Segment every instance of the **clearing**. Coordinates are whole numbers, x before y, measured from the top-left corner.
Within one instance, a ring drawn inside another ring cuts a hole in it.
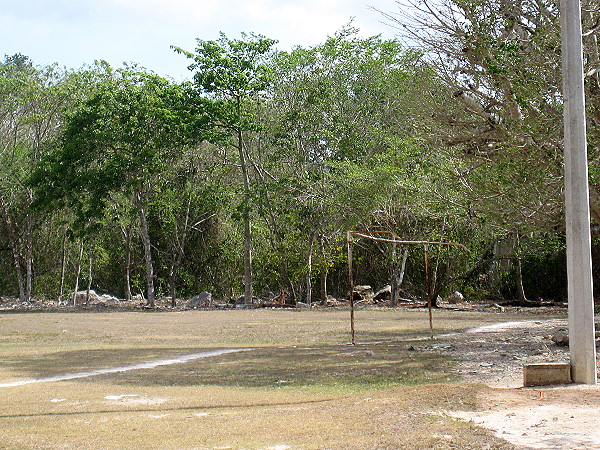
[[[235,310],[221,311],[62,313],[7,313],[0,315],[0,448],[21,449],[194,448],[198,449],[451,448],[515,448],[505,437],[520,446],[529,446],[531,441],[516,442],[512,435],[482,420],[495,412],[505,417],[518,417],[522,408],[545,406],[547,417],[527,426],[551,436],[566,418],[548,407],[572,404],[593,408],[600,406],[600,397],[596,388],[550,388],[541,390],[486,386],[504,374],[518,374],[525,359],[563,356],[565,351],[544,340],[540,347],[538,338],[564,323],[564,311],[549,311],[543,317],[518,311],[500,312],[434,310],[434,327],[440,335],[503,322],[532,321],[522,328],[512,326],[506,335],[474,332],[428,339],[427,312],[422,309],[369,309],[356,311],[357,346],[349,346],[348,310]],[[578,441],[572,432],[569,447],[600,445],[585,431]],[[509,347],[507,336],[536,342],[534,351],[519,346]],[[478,359],[460,352],[479,346]],[[496,359],[484,357],[487,350],[495,354]],[[454,360],[468,357],[471,365]],[[478,424],[491,428],[497,435]]]

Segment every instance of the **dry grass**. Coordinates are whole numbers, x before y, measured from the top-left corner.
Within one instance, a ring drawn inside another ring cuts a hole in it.
[[[20,449],[41,448],[137,449],[142,448],[305,448],[511,448],[508,444],[475,427],[443,416],[439,411],[474,408],[483,387],[461,383],[449,373],[451,362],[441,357],[413,351],[410,338],[428,335],[425,311],[361,311],[357,313],[358,346],[349,346],[347,311],[254,311],[193,311],[182,313],[43,313],[0,315],[0,382],[133,364],[216,348],[253,347],[252,351],[225,355],[168,366],[59,382],[0,388],[0,448]],[[436,329],[446,332],[519,317],[493,314],[440,311],[435,313]]]

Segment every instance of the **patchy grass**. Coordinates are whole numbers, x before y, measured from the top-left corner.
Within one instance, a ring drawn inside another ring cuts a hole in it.
[[[448,381],[452,379],[448,371],[448,361],[439,356],[423,354],[408,350],[405,344],[396,343],[361,344],[355,347],[345,345],[309,346],[295,346],[287,348],[260,347],[249,352],[235,353],[212,358],[194,360],[176,367],[164,366],[148,371],[143,377],[146,385],[191,386],[201,385],[214,386],[226,386],[261,389],[279,389],[342,393],[346,394],[396,386]],[[118,375],[118,383],[124,385],[138,385],[141,376],[136,370]]]
[[[348,311],[193,311],[181,313],[52,313],[0,315],[0,383],[145,362],[217,348],[253,347],[252,351],[228,354],[174,365],[58,382],[0,388],[0,448],[75,448],[79,449],[132,448],[290,448],[511,448],[508,444],[473,426],[444,416],[440,411],[473,408],[484,387],[462,383],[449,374],[452,362],[442,357],[413,351],[411,339],[429,334],[426,311],[357,311],[357,346],[348,345]],[[521,317],[495,314],[435,311],[435,329],[448,332]]]

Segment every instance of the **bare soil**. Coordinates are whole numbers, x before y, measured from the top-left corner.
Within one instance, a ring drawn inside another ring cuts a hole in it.
[[[523,388],[523,366],[532,362],[569,362],[568,346],[558,346],[551,339],[555,334],[566,332],[568,324],[566,319],[534,320],[500,323],[440,337],[436,340],[419,345],[418,349],[448,355],[460,361],[453,371],[459,374],[468,382],[484,383],[492,388],[480,392],[478,400],[480,410],[448,413],[453,417],[483,426],[520,448],[533,449],[600,449],[600,390],[597,386],[571,385]]]
[[[448,370],[452,365],[441,355],[414,351],[412,338],[427,335],[427,310],[357,310],[357,346],[349,345],[349,310],[256,310],[149,312],[78,312],[67,309],[63,312],[13,312],[0,314],[0,381],[11,385],[0,389],[0,448],[21,449],[111,449],[136,448],[327,449],[415,449],[511,449],[511,445],[484,428],[440,414],[440,411],[473,410],[481,385],[459,382]],[[252,351],[232,353],[175,364],[64,380],[24,384],[12,382],[144,363],[216,349],[252,347]],[[498,322],[496,313],[439,311],[435,315],[435,328],[449,332]],[[519,316],[501,316],[518,321]]]
[[[492,387],[513,388],[523,387],[523,366],[527,364],[547,362],[569,362],[569,346],[560,346],[552,341],[552,337],[561,333],[566,333],[568,325],[567,319],[548,319],[542,320],[532,319],[519,321],[506,322],[474,328],[461,333],[439,336],[418,346],[420,350],[449,355],[460,361],[452,371],[471,381],[483,383]]]
[[[347,311],[192,311],[140,313],[80,314],[82,308],[39,304],[19,307],[14,314],[5,314],[0,321],[0,380],[10,381],[24,378],[137,363],[210,348],[252,346],[255,351],[139,372],[105,375],[100,378],[7,388],[0,405],[0,425],[10,448],[119,448],[127,441],[139,447],[166,439],[165,430],[169,430],[170,448],[420,448],[573,448],[600,448],[600,389],[578,385],[531,388],[522,388],[523,364],[535,362],[568,361],[568,347],[558,347],[549,337],[568,326],[565,307],[522,308],[483,304],[445,305],[434,313],[435,340],[427,339],[426,311],[418,308],[364,309],[357,312],[357,347],[348,346]],[[89,307],[88,312],[142,307],[122,304]],[[24,308],[38,311],[51,307],[70,314],[22,314]],[[439,353],[456,360],[448,366],[443,359],[429,359]],[[407,384],[398,383],[398,376],[407,378]],[[14,307],[4,302],[5,311]],[[457,384],[453,374],[463,379]]]

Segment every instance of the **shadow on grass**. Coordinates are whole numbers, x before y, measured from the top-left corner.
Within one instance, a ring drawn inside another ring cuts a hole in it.
[[[223,385],[262,388],[285,387],[314,387],[341,386],[365,389],[398,385],[410,385],[446,381],[448,377],[448,361],[436,355],[414,352],[405,344],[379,343],[359,345],[355,347],[344,346],[300,347],[279,349],[267,348],[259,349],[243,354],[232,355],[212,361],[195,362],[188,367],[181,367],[175,375],[161,377],[160,372],[150,374],[148,382],[159,383],[171,381],[177,384]]]
[[[136,413],[134,414],[144,413],[161,412],[162,413],[188,411],[205,411],[222,410],[232,408],[239,410],[258,408],[284,407],[306,405],[318,405],[332,403],[338,399],[333,399],[307,400],[300,401],[270,402],[243,404],[232,403],[230,404],[208,405],[203,404],[188,406],[167,407],[163,404],[153,407],[135,407],[135,409],[125,409],[122,407],[108,408],[93,410],[63,411],[42,412],[28,413],[19,413],[7,415],[0,415],[0,419],[29,418],[70,416]]]
[[[90,371],[92,370],[125,366],[168,358],[173,358],[196,352],[187,348],[131,348],[129,349],[102,349],[71,351],[32,356],[17,356],[0,358],[0,364],[5,367],[12,368],[17,372],[23,372],[32,378],[45,378],[70,373]]]
[[[234,353],[153,368],[81,378],[81,382],[108,381],[113,384],[144,386],[186,386],[203,385],[227,387],[274,388],[337,387],[352,388],[358,390],[383,388],[392,386],[444,382],[450,379],[448,359],[438,355],[413,351],[410,342],[373,342],[354,346],[342,345],[278,347],[264,347],[245,352]],[[143,349],[74,351],[58,353],[38,357],[3,359],[2,363],[36,378],[146,362],[198,352],[205,349],[160,348],[156,349]]]

